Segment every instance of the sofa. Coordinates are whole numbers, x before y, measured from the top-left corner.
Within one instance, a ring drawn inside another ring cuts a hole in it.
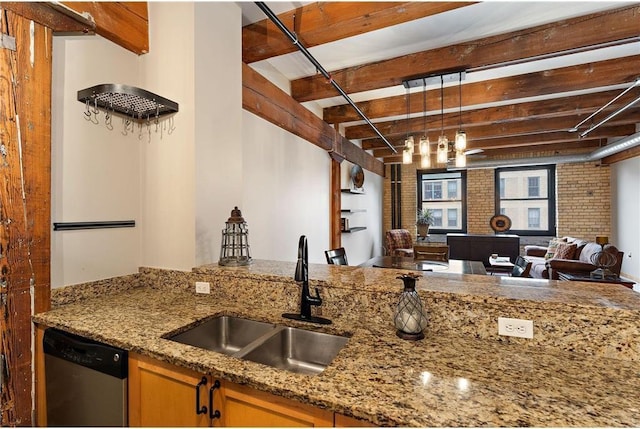
[[[534,278],[549,279],[559,279],[558,271],[581,274],[587,274],[598,268],[590,262],[592,255],[600,251],[602,246],[594,242],[572,237],[564,237],[550,241],[550,246],[526,245],[524,249],[525,251],[525,256],[532,264],[530,272],[530,276]],[[607,243],[604,247],[604,251],[611,254],[616,257],[616,263],[608,269],[619,277],[624,254],[613,245]],[[556,254],[553,245],[560,246],[555,248],[562,251]]]

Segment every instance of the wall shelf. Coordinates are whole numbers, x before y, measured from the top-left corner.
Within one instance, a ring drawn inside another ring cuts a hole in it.
[[[364,194],[364,189],[353,189],[347,188],[345,189],[341,189],[342,194],[343,193],[358,194]]]
[[[366,230],[366,227],[352,227],[346,230],[341,231],[341,232],[346,233],[350,233],[359,231]]]
[[[350,214],[348,213],[353,213],[366,212],[366,209],[341,209],[341,213]]]

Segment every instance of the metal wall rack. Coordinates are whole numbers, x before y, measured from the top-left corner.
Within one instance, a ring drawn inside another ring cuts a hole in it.
[[[116,112],[136,121],[147,121],[161,117],[178,111],[178,103],[175,102],[143,89],[122,84],[101,84],[78,91],[77,100],[87,105],[87,109],[95,109],[101,108],[109,112]]]

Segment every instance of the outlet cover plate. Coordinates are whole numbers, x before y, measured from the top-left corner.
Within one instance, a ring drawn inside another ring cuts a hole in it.
[[[210,294],[210,283],[208,282],[195,282],[196,293],[205,294]]]
[[[520,319],[500,317],[498,319],[498,334],[500,335],[509,336],[532,339],[533,337],[533,321],[531,320]]]

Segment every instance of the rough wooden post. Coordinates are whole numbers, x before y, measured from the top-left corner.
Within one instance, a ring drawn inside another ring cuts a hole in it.
[[[16,50],[0,49],[0,215],[0,353],[4,355],[5,361],[0,414],[0,426],[28,426],[32,424],[32,370],[31,366],[32,344],[31,314],[48,309],[50,302],[50,131],[52,30],[42,26],[6,10],[2,10],[2,33],[16,39]]]

